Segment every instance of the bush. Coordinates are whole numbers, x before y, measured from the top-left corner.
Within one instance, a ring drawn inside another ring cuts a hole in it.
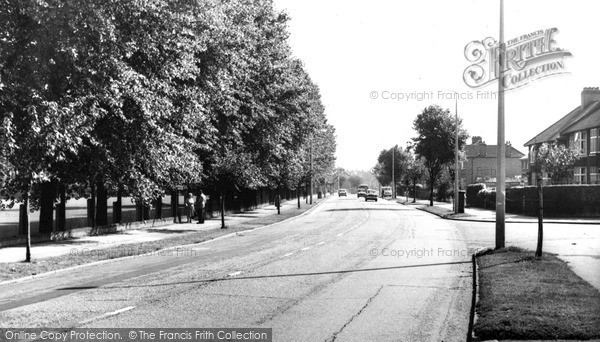
[[[495,209],[496,191],[492,191],[484,188],[485,189],[480,190],[477,195],[478,201],[481,205],[480,208],[489,209]]]
[[[485,189],[486,185],[482,183],[478,183],[480,184],[474,184],[468,185],[466,192],[466,196],[467,206],[476,207],[482,207],[484,202],[480,202],[478,197],[477,196],[480,190]]]
[[[446,182],[442,182],[438,187],[436,192],[435,193],[436,201],[441,202],[445,202],[448,197],[448,189],[450,189],[450,185]]]

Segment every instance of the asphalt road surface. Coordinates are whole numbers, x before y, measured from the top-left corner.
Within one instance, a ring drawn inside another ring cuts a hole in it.
[[[0,327],[112,327],[141,328],[145,327],[232,328],[273,328],[273,341],[465,341],[471,298],[471,252],[460,229],[456,229],[453,222],[389,201],[365,202],[354,197],[342,198],[333,197],[303,216],[282,223],[207,243],[183,247],[178,251],[123,260],[89,267],[0,287]]]

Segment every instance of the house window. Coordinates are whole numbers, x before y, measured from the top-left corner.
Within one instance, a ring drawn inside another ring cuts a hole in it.
[[[534,164],[535,162],[535,152],[536,150],[534,146],[530,146],[530,150],[529,154],[530,160],[530,164]]]
[[[590,184],[600,184],[600,175],[598,166],[594,166],[590,167]]]
[[[575,139],[576,133],[575,135],[574,133],[569,135],[569,144],[568,146],[570,150],[576,149],[575,148]]]
[[[580,150],[582,154],[583,155],[587,155],[587,131],[582,131],[578,133],[581,135],[577,145],[577,146]]]
[[[586,178],[587,174],[586,169],[585,167],[576,167],[575,169],[574,178],[574,182],[577,184],[587,184]]]
[[[600,134],[600,129],[596,128],[590,130],[590,154],[595,154],[600,152],[600,139],[599,132]]]

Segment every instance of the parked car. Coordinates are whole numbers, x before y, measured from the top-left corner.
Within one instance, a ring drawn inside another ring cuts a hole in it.
[[[363,197],[365,197],[367,193],[368,187],[368,185],[362,184],[357,187],[357,196],[358,198]]]
[[[346,189],[339,189],[338,192],[338,196],[340,197],[344,196],[342,197],[347,197],[347,193]]]
[[[385,186],[381,188],[382,194],[382,198],[391,197],[392,197],[392,187],[390,186]]]
[[[366,201],[373,200],[377,202],[378,200],[378,194],[377,190],[373,189],[368,189],[366,193],[365,200]]]

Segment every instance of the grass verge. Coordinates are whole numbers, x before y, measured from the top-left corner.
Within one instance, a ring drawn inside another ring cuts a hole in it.
[[[435,206],[422,206],[418,207],[418,209],[437,215],[443,218],[460,218],[473,217],[473,215],[467,214],[466,213],[454,214],[454,212],[455,211],[440,207],[433,205]]]
[[[478,257],[479,273],[479,301],[476,307],[477,320],[474,326],[475,335],[482,339],[528,339],[565,339],[586,340],[600,337],[600,292],[575,274],[564,261],[551,254],[544,254],[541,260],[535,259],[533,252],[511,247]]]
[[[240,232],[275,223],[297,216],[311,208],[304,206],[300,209],[294,208],[284,211],[280,215],[276,213],[239,223],[227,223],[228,230],[219,228],[189,233],[182,233],[160,240],[120,245],[104,248],[98,246],[93,249],[102,249],[102,253],[66,255],[37,259],[33,258],[32,263],[16,262],[0,263],[0,282],[49,272],[99,261],[115,259],[130,256],[146,254],[159,250],[177,246],[199,243],[211,240],[224,235]],[[32,248],[33,257],[35,255],[35,244]]]

